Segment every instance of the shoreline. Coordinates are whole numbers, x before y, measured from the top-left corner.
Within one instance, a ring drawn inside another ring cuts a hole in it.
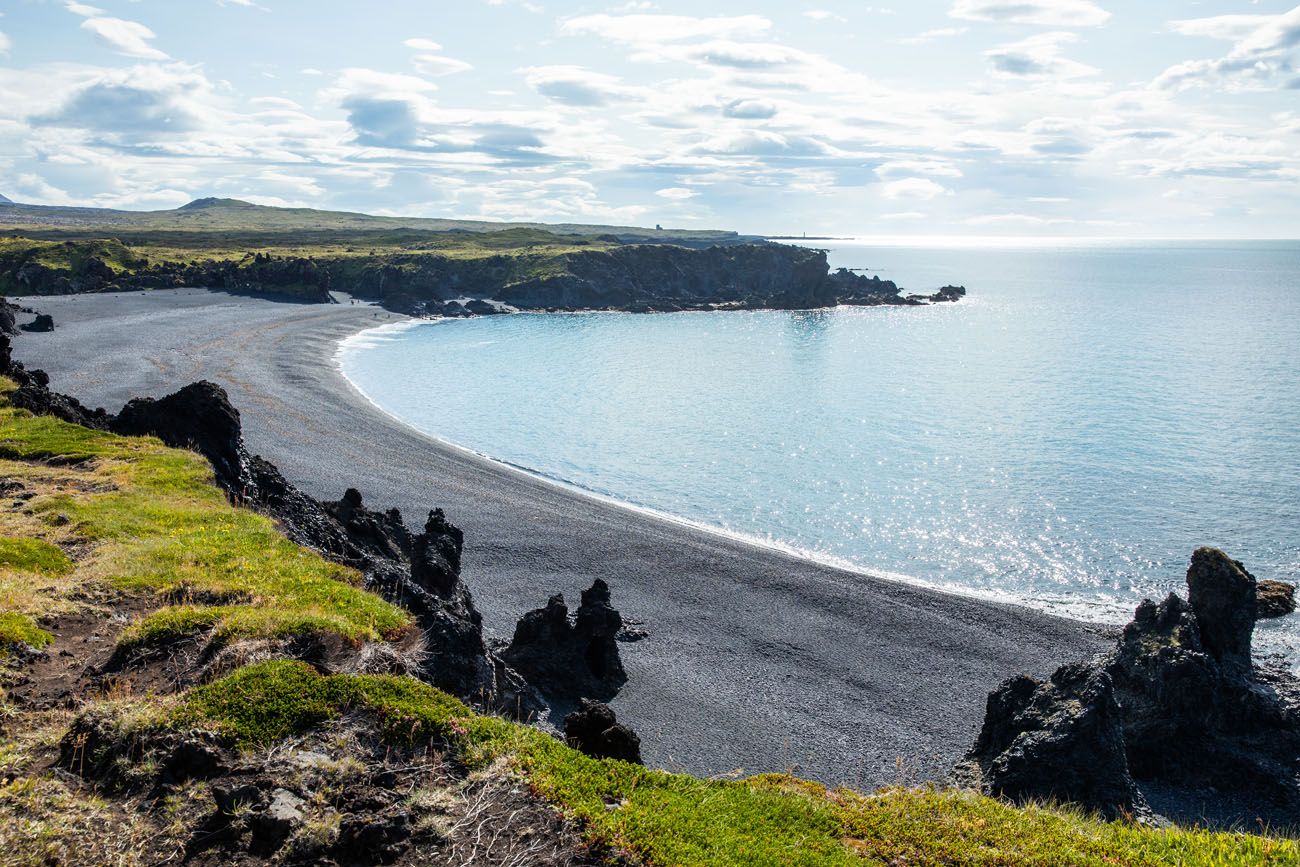
[[[974,739],[989,690],[1020,671],[1040,675],[1104,646],[1092,628],[1015,605],[990,603],[859,572],[839,569],[577,491],[425,435],[378,409],[332,363],[338,342],[393,316],[370,307],[293,305],[202,290],[164,290],[150,293],[25,299],[55,316],[56,332],[18,338],[15,357],[50,373],[55,387],[112,409],[134,394],[164,394],[200,377],[222,383],[243,415],[248,443],[312,495],[336,498],[345,487],[358,487],[372,507],[398,506],[411,519],[437,504],[466,532],[465,575],[492,632],[503,636],[518,615],[560,590],[571,600],[597,576],[611,583],[615,605],[650,632],[646,639],[622,646],[630,680],[612,706],[642,735],[651,764],[703,774],[793,770],[821,781],[871,787],[898,781],[900,761],[911,779],[941,779]]]
[[[892,582],[955,598],[1015,607],[1072,622],[1091,630],[1117,630],[1130,620],[1132,606],[1116,606],[1115,616],[1092,620],[1053,611],[1016,596],[945,586],[910,575],[876,568],[790,544],[710,524],[621,498],[547,473],[541,470],[500,458],[423,430],[384,408],[345,372],[341,357],[348,342],[374,332],[402,333],[425,324],[447,324],[464,321],[465,317],[407,318],[401,322],[365,328],[341,339],[332,360],[340,376],[354,392],[377,412],[413,433],[441,447],[453,450],[471,458],[486,461],[506,472],[518,473],[532,480],[551,485],[565,492],[644,517],[680,526],[691,531],[706,533],[727,541],[750,546],[764,552],[790,557],[815,565],[874,580]],[[550,314],[537,311],[521,311],[518,315],[587,315],[597,313],[620,315],[673,315],[664,313],[635,314],[624,311],[572,311]],[[679,311],[684,315],[707,311]]]

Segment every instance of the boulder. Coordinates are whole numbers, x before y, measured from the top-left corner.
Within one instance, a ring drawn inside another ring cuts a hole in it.
[[[263,809],[249,815],[248,824],[252,834],[252,849],[257,852],[270,853],[277,851],[295,830],[305,822],[304,808],[306,804],[305,800],[287,789],[277,788],[272,792],[269,804]]]
[[[632,729],[625,725],[617,722],[614,711],[606,704],[588,699],[582,699],[577,709],[564,718],[564,735],[568,745],[594,758],[607,758],[641,764],[640,739]]]
[[[545,607],[528,612],[518,621],[511,643],[500,653],[503,658],[546,695],[565,698],[594,697],[604,699],[612,697],[626,681],[617,641],[623,619],[610,603],[610,590],[605,581],[598,579],[582,595],[582,604],[572,619],[562,594],[552,596]]]
[[[52,317],[47,314],[37,314],[33,321],[19,326],[23,332],[52,332],[54,329],[54,322]]]
[[[212,464],[219,482],[230,491],[242,490],[247,479],[247,454],[243,447],[240,416],[224,389],[210,381],[200,381],[186,386],[174,393],[159,399],[137,397],[125,405],[111,426],[115,432],[127,435],[154,435],[172,447],[192,449],[205,456]]]
[[[1295,585],[1286,582],[1274,580],[1258,580],[1256,586],[1256,615],[1258,619],[1278,618],[1295,612],[1296,608],[1295,593]]]
[[[1010,679],[989,696],[983,726],[974,746],[956,772],[959,778],[987,794],[1018,802],[1053,800],[1079,804],[1110,819],[1149,811],[1128,770],[1120,711],[1109,674],[1085,663],[1060,667],[1046,683],[1024,676]]]
[[[1202,643],[1206,651],[1225,666],[1247,669],[1251,668],[1251,643],[1256,616],[1256,580],[1239,562],[1231,559],[1219,549],[1205,547],[1195,550],[1187,575],[1188,599],[1199,624]]]

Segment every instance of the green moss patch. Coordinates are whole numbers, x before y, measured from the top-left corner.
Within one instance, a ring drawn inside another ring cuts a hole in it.
[[[0,537],[0,568],[8,568],[54,575],[64,575],[73,570],[73,562],[59,547],[42,540],[23,537]]]
[[[454,698],[414,679],[383,676],[322,676],[307,664],[294,661],[272,661],[242,668],[229,676],[193,691],[173,715],[172,721],[183,725],[209,721],[243,747],[264,746],[293,734],[300,733],[350,711],[368,710],[377,713],[385,740],[409,744],[439,738],[451,731],[449,721],[473,716],[466,706]]]
[[[52,642],[53,636],[48,632],[38,627],[32,618],[16,612],[0,612],[0,655],[6,653],[9,648],[19,645],[26,645],[38,649],[46,646]]]

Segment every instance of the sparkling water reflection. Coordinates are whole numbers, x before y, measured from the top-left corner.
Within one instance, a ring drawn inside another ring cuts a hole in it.
[[[1221,545],[1261,577],[1300,580],[1300,245],[1288,242],[1092,246],[1011,250],[890,248],[841,243],[830,250],[834,264],[871,267],[911,289],[927,291],[950,281],[968,285],[971,297],[955,306],[802,312],[540,315],[428,324],[365,335],[346,344],[339,356],[348,377],[383,408],[430,434],[596,492],[873,571],[1094,620],[1123,622],[1139,599],[1179,587],[1189,551],[1201,544]],[[1296,658],[1300,632],[1291,622],[1263,626],[1262,645]]]

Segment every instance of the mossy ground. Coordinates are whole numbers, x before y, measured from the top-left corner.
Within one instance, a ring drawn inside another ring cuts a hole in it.
[[[196,454],[166,447],[152,438],[121,437],[0,405],[0,476],[9,478],[31,495],[0,513],[0,609],[12,617],[34,618],[68,610],[81,601],[113,592],[155,599],[159,609],[126,628],[120,640],[125,645],[155,644],[210,630],[213,641],[327,632],[354,642],[389,640],[412,628],[409,614],[357,586],[360,576],[286,540],[269,519],[230,504],[212,481],[210,466]]]
[[[388,676],[322,676],[301,662],[275,661],[250,666],[189,694],[178,706],[158,713],[147,726],[210,724],[244,747],[264,746],[349,713],[370,711],[388,741],[409,745],[427,741],[441,749],[451,748],[471,768],[506,759],[544,797],[585,827],[590,837],[653,864],[710,865],[846,865],[867,863],[921,865],[1243,865],[1300,863],[1300,849],[1292,842],[1255,836],[1176,829],[1153,830],[1130,824],[1100,822],[1079,812],[1049,807],[1016,808],[972,793],[926,788],[896,788],[865,794],[772,775],[736,781],[702,779],[649,769],[617,761],[590,759],[535,729],[474,713],[459,701],[413,679]]]
[[[1300,849],[1291,840],[1180,829],[1152,830],[1051,807],[1016,808],[971,793],[902,787],[866,794],[773,775],[741,780],[708,780],[584,756],[536,729],[475,713],[458,700],[408,677],[323,675],[301,661],[277,660],[244,667],[214,682],[165,699],[122,700],[123,737],[145,737],[166,728],[210,727],[243,749],[258,749],[346,717],[374,719],[376,736],[409,750],[427,746],[473,769],[506,764],[597,843],[657,865],[1066,865],[1239,865],[1300,863]],[[122,632],[125,643],[150,642],[207,630],[235,637],[323,629],[356,641],[388,639],[410,628],[407,614],[355,586],[356,575],[288,542],[267,519],[228,504],[201,458],[145,438],[116,437],[0,406],[0,475],[32,496],[0,504],[0,623],[29,645],[42,642],[38,619],[70,608],[102,605],[116,593],[170,602]],[[157,815],[144,822],[141,805],[79,787],[38,770],[37,757],[69,724],[69,716],[22,715],[10,706],[0,719],[0,859],[26,863],[136,863],[146,835],[160,836]],[[205,802],[201,789],[190,789],[175,809],[166,844],[174,847]],[[87,697],[88,709],[112,710],[111,698]]]

